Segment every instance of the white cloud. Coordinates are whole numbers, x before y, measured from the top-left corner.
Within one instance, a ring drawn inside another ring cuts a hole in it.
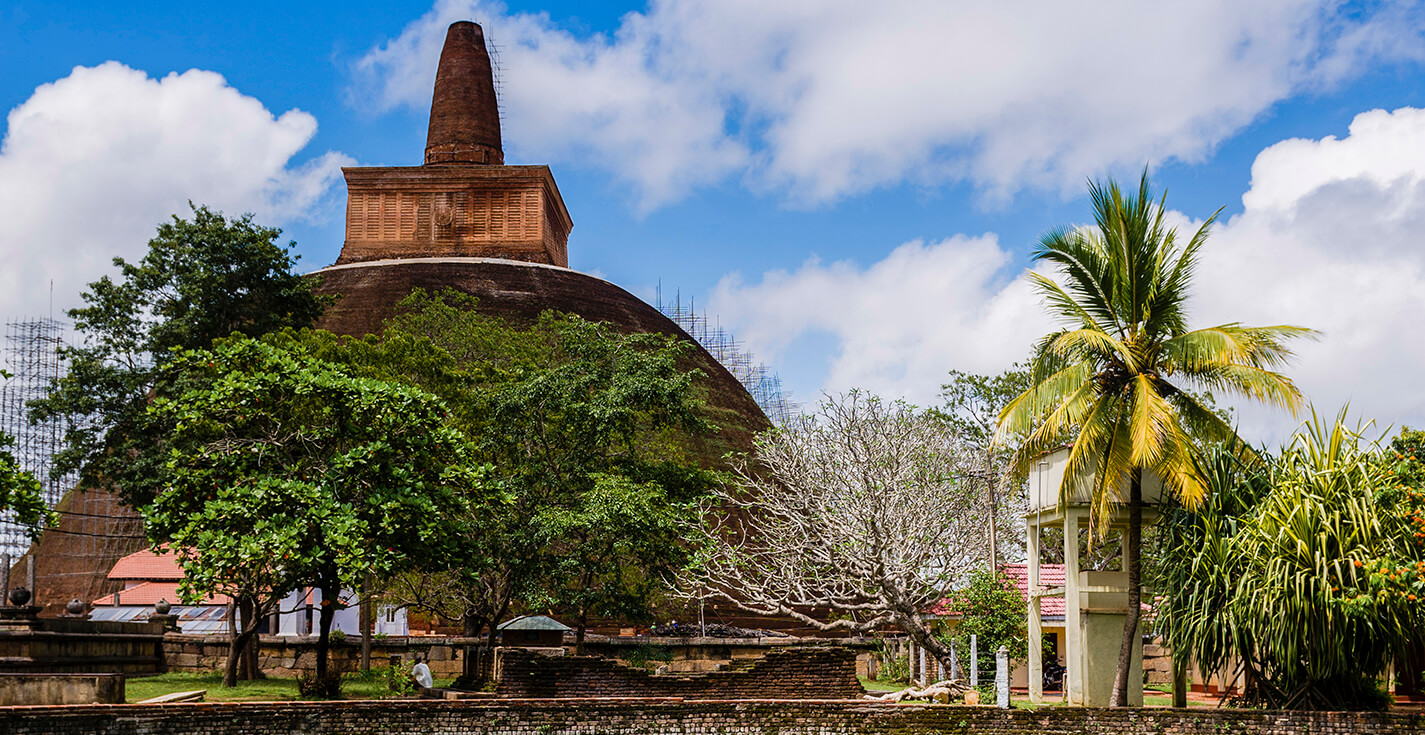
[[[42,316],[48,313],[52,280],[56,316],[75,304],[86,283],[112,272],[112,257],[141,258],[156,225],[175,213],[186,213],[188,199],[236,215],[251,211],[266,225],[303,219],[319,209],[350,158],[331,152],[294,167],[291,160],[314,136],[317,124],[312,115],[295,109],[276,117],[257,100],[239,93],[214,72],[193,70],[156,79],[114,61],[90,68],[76,67],[69,76],[38,87],[30,98],[10,112],[0,155],[0,222],[6,223],[0,239],[0,317]]]
[[[1354,415],[1378,420],[1380,426],[1425,425],[1425,393],[1418,383],[1425,370],[1425,254],[1421,233],[1425,231],[1425,110],[1404,108],[1391,112],[1377,110],[1357,115],[1347,137],[1283,141],[1263,151],[1253,164],[1251,189],[1243,196],[1244,212],[1217,229],[1204,257],[1195,312],[1204,324],[1230,320],[1261,324],[1292,323],[1322,331],[1320,342],[1301,344],[1297,362],[1289,371],[1318,409],[1330,415],[1349,400]],[[1263,432],[1282,437],[1292,421],[1256,409],[1243,411],[1243,421]]]
[[[973,181],[992,196],[1007,196],[1025,185],[1077,191],[1085,175],[1148,160],[1202,160],[1219,143],[1281,99],[1350,77],[1370,62],[1422,58],[1421,17],[1412,5],[1389,4],[1353,15],[1333,0],[1212,0],[1184,3],[1097,2],[947,3],[937,0],[766,2],[762,0],[655,0],[645,12],[626,14],[615,34],[580,38],[558,28],[546,15],[512,14],[496,1],[440,0],[431,11],[358,62],[356,89],[380,107],[428,105],[436,60],[448,21],[470,17],[484,24],[501,49],[507,142],[530,160],[587,161],[633,184],[645,209],[680,197],[698,186],[740,175],[755,189],[774,189],[795,204],[818,204],[897,182]]]
[[[1254,165],[1251,189],[1243,195],[1244,211],[1216,228],[1203,254],[1192,310],[1197,327],[1232,321],[1255,325],[1294,324],[1321,330],[1321,341],[1300,343],[1296,363],[1287,370],[1310,400],[1328,416],[1349,400],[1354,416],[1377,419],[1379,427],[1425,424],[1425,278],[1425,110],[1405,108],[1390,112],[1378,110],[1357,115],[1347,137],[1284,141],[1261,152]],[[723,278],[709,308],[754,349],[776,364],[780,349],[806,332],[830,332],[839,344],[824,388],[836,390],[857,386],[923,403],[933,400],[947,369],[994,373],[1025,356],[1033,340],[1051,328],[1030,288],[991,234],[973,238],[957,236],[929,246],[909,242],[869,268],[810,261],[794,273],[774,271],[749,284],[736,274]],[[1245,435],[1270,443],[1287,437],[1298,421],[1279,412],[1245,406],[1240,413]],[[1200,224],[1174,212],[1181,233]]]
[[[759,283],[747,284],[738,273],[724,277],[713,292],[710,308],[759,358],[776,366],[791,343],[807,332],[832,334],[838,344],[823,390],[838,391],[856,387],[929,405],[951,367],[992,374],[1027,356],[1032,340],[1053,328],[1011,258],[992,234],[979,237],[957,236],[929,245],[917,240],[901,245],[883,260],[865,269],[847,261],[825,264],[812,258],[794,272],[775,271],[764,274]]]

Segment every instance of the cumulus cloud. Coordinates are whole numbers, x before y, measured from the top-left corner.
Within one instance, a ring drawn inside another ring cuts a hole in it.
[[[354,90],[380,108],[427,106],[445,25],[463,17],[482,22],[500,48],[507,141],[530,160],[580,161],[603,167],[633,186],[644,209],[679,198],[695,187],[737,176],[755,189],[776,191],[794,204],[819,204],[885,185],[969,180],[996,198],[1028,186],[1077,191],[1085,175],[1146,160],[1201,160],[1219,143],[1281,99],[1346,79],[1372,61],[1422,58],[1421,19],[1414,5],[1388,4],[1350,11],[1332,0],[1210,0],[1187,3],[1096,2],[947,3],[936,0],[777,2],[754,0],[655,0],[645,12],[627,14],[614,34],[575,37],[543,14],[511,13],[497,1],[439,0],[432,10],[357,62]]]
[[[1032,340],[1053,328],[1010,255],[992,234],[977,237],[957,236],[929,244],[917,240],[901,245],[884,259],[864,269],[848,261],[825,264],[813,257],[794,272],[772,271],[750,284],[737,273],[723,278],[712,294],[710,309],[759,357],[773,365],[786,356],[785,350],[804,333],[832,334],[838,344],[823,389],[834,392],[856,387],[887,395],[905,397],[926,406],[935,396],[950,367],[993,374],[1026,357]]]
[[[1355,416],[1377,419],[1379,428],[1425,425],[1425,394],[1418,385],[1425,368],[1425,251],[1419,235],[1425,231],[1425,110],[1368,111],[1356,117],[1346,137],[1283,141],[1262,151],[1255,162],[1242,213],[1217,226],[1203,254],[1191,311],[1197,327],[1233,321],[1256,325],[1295,324],[1322,331],[1321,341],[1300,343],[1296,363],[1287,370],[1310,400],[1329,416],[1348,401]],[[934,244],[907,243],[871,267],[810,261],[794,272],[771,271],[753,283],[734,273],[721,280],[710,308],[756,351],[777,361],[781,349],[804,333],[833,334],[838,344],[824,388],[836,390],[857,386],[923,403],[933,401],[947,369],[993,373],[1024,357],[1034,339],[1052,328],[1009,254],[991,236],[953,237]],[[1240,405],[1244,434],[1262,441],[1278,441],[1290,434],[1298,420],[1278,412]],[[1192,231],[1200,224],[1174,211],[1180,232]]]
[[[221,75],[196,69],[155,79],[115,61],[92,67],[76,67],[68,76],[37,88],[30,98],[10,111],[0,155],[0,220],[6,224],[0,239],[0,314],[8,318],[48,314],[52,281],[55,315],[76,304],[85,284],[112,271],[112,257],[141,258],[157,224],[172,214],[186,212],[188,199],[237,215],[251,210],[265,223],[285,223],[317,213],[350,158],[330,152],[297,166],[291,160],[312,139],[318,125],[313,115],[294,109],[276,117],[257,100],[229,87]]]

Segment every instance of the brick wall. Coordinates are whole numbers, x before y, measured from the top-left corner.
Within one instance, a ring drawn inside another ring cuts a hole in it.
[[[843,647],[818,646],[780,649],[738,668],[695,675],[657,675],[602,657],[548,657],[516,649],[503,649],[497,695],[509,698],[624,697],[678,697],[704,699],[856,699],[865,692],[856,678],[856,653]]]
[[[947,733],[985,735],[1137,735],[1220,735],[1227,732],[1254,735],[1372,735],[1425,733],[1425,718],[1417,714],[1355,713],[1294,713],[1229,710],[1047,708],[1035,711],[949,705],[893,705],[861,702],[703,701],[590,699],[529,701],[431,701],[153,705],[92,705],[0,709],[0,735],[297,735],[301,733],[340,733],[344,735],[547,735],[560,732],[599,733],[603,735],[711,735],[732,732],[774,732],[783,735],[904,735],[908,733]]]

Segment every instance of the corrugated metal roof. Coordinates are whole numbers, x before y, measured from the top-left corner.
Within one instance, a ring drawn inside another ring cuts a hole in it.
[[[573,629],[547,616],[540,615],[518,617],[497,626],[497,630],[503,631],[508,630],[528,630],[569,631]]]
[[[178,582],[144,582],[116,593],[122,606],[151,606],[162,599],[176,606],[179,602]],[[97,599],[92,603],[96,608],[115,605],[115,595],[111,594]],[[204,603],[218,605],[226,605],[229,600],[228,596],[219,594],[209,597]]]

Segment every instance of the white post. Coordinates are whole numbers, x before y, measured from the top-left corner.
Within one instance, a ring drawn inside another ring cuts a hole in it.
[[[970,672],[969,679],[971,687],[978,687],[979,683],[977,652],[977,634],[970,634]]]
[[[1079,590],[1080,579],[1079,558],[1079,537],[1080,515],[1076,510],[1069,509],[1065,511],[1064,524],[1065,602],[1065,623],[1066,639],[1065,665],[1066,669],[1064,687],[1068,704],[1083,705],[1085,692],[1083,678],[1084,668],[1081,605]]]
[[[959,678],[959,669],[958,650],[957,643],[952,640],[950,644],[951,662],[951,678]]]
[[[1028,671],[1029,699],[1032,704],[1041,704],[1043,697],[1043,679],[1041,599],[1039,595],[1041,587],[1040,576],[1040,527],[1037,522],[1027,523],[1028,539],[1027,549],[1028,555]]]
[[[920,673],[922,685],[929,684],[928,668],[927,667],[927,657],[925,648],[923,646],[919,648],[920,658],[919,657],[920,664]]]
[[[937,677],[937,681],[944,681],[946,678],[944,665],[941,660],[937,659],[936,662]]]
[[[907,647],[908,683],[914,685],[917,679],[916,673],[917,653],[917,648],[913,640],[907,640]]]
[[[996,690],[997,706],[1002,709],[1008,709],[1010,705],[1009,688],[1009,671],[1007,649],[1006,645],[1001,645],[996,652]]]

